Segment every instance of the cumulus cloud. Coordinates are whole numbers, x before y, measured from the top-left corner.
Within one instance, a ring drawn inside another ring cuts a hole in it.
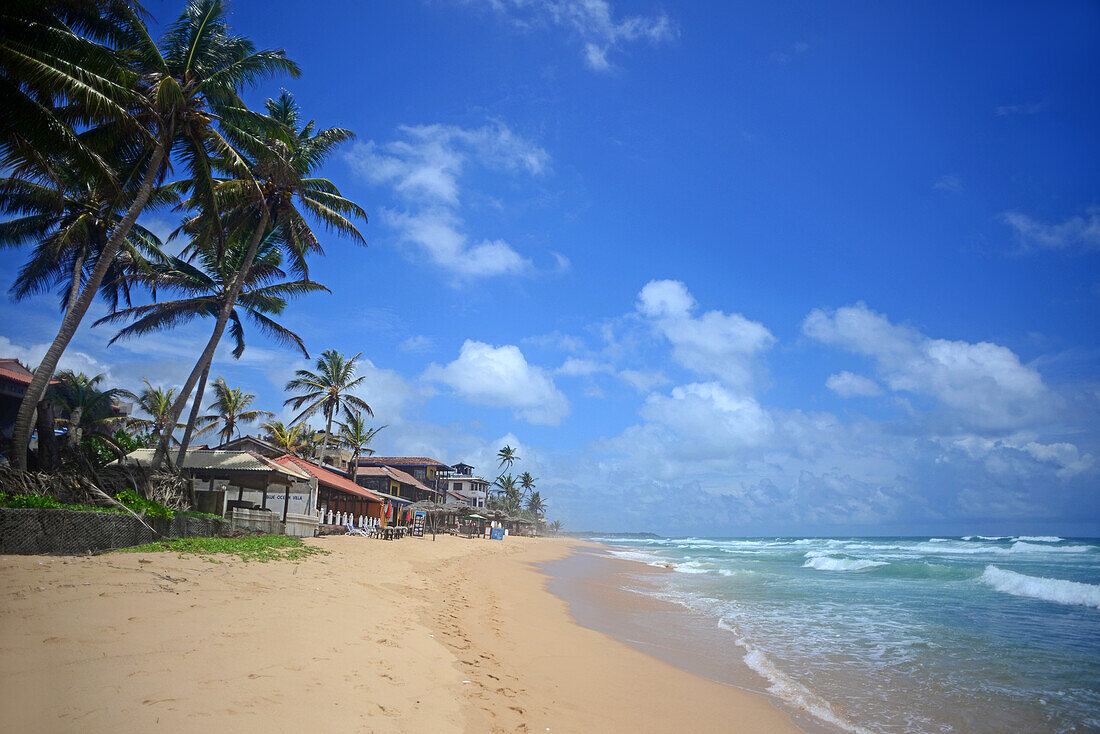
[[[445,366],[433,364],[424,373],[424,379],[448,385],[461,397],[469,402],[490,407],[512,408],[516,416],[534,424],[558,425],[569,412],[569,402],[545,370],[528,363],[520,349],[512,344],[499,347],[476,341],[466,340],[461,348],[458,358]]]
[[[589,376],[598,372],[609,372],[612,368],[608,365],[589,359],[571,357],[565,360],[561,367],[556,370],[557,374],[568,376],[577,377]]]
[[[988,342],[973,343],[930,338],[911,328],[890,323],[886,317],[873,311],[863,303],[831,311],[814,309],[803,322],[803,333],[821,342],[872,357],[880,376],[890,390],[932,397],[960,423],[993,430],[1009,429],[1027,424],[1047,415],[1052,397],[1037,370],[1021,363],[1019,357],[1008,348]]]
[[[537,176],[549,170],[550,156],[544,149],[518,135],[502,122],[493,122],[480,127],[471,129],[441,124],[399,127],[399,139],[382,144],[372,141],[356,144],[347,155],[347,160],[358,173],[373,184],[390,187],[405,209],[382,209],[382,221],[396,231],[402,241],[420,249],[437,265],[457,275],[470,278],[518,274],[531,270],[532,262],[521,255],[505,240],[498,238],[476,238],[468,234],[461,213],[463,205],[462,176],[467,171],[476,168],[512,175],[523,174]],[[558,267],[563,267],[560,256],[556,261]]]
[[[606,0],[481,0],[479,4],[485,5],[518,26],[528,28],[538,25],[552,25],[567,30],[581,43],[583,59],[594,71],[607,72],[615,67],[609,57],[628,43],[645,41],[656,44],[676,39],[679,33],[673,21],[663,13],[650,16],[640,15],[617,17],[611,4]]]
[[[766,327],[739,314],[713,310],[696,317],[692,315],[696,308],[696,301],[681,281],[655,280],[646,284],[639,294],[636,305],[639,313],[650,321],[655,330],[669,340],[673,347],[673,358],[680,365],[696,373],[719,378],[726,386],[747,391],[752,384],[757,370],[756,357],[775,343],[775,338]]]
[[[1061,222],[1051,223],[1041,222],[1025,214],[1014,211],[1005,212],[1001,217],[1002,221],[1014,230],[1020,253],[1042,250],[1074,250],[1088,252],[1100,249],[1100,206],[1088,207],[1083,215],[1073,216]]]
[[[689,453],[705,456],[730,455],[736,448],[759,445],[766,441],[774,429],[772,418],[755,399],[732,392],[716,382],[694,383],[676,387],[667,395],[650,394],[640,412],[643,418],[666,427],[685,443]]]
[[[838,395],[845,398],[856,397],[875,397],[883,394],[881,387],[874,381],[866,377],[845,371],[831,375],[826,382],[826,386]]]

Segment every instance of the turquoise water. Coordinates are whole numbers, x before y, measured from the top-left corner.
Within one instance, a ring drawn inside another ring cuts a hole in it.
[[[747,665],[765,678],[772,694],[836,727],[856,732],[949,732],[1100,731],[1100,541],[1046,537],[968,537],[962,538],[690,538],[647,540],[596,538],[620,558],[673,568],[650,593],[679,603],[728,633],[729,649],[715,654],[741,655]]]

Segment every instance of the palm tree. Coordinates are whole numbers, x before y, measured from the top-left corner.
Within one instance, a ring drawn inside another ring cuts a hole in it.
[[[350,479],[355,482],[358,466],[358,457],[363,454],[372,455],[376,452],[368,446],[375,436],[389,425],[384,425],[373,429],[368,427],[360,411],[345,409],[346,420],[339,425],[339,432],[337,438],[338,443],[349,450],[352,455],[350,474]]]
[[[533,477],[529,472],[526,471],[518,477],[518,482],[526,494],[533,490],[538,479]]]
[[[308,271],[306,255],[323,250],[301,208],[329,229],[344,234],[361,243],[366,243],[348,216],[366,219],[366,214],[359,206],[344,198],[332,181],[310,176],[340,145],[355,136],[351,131],[340,129],[316,130],[312,121],[300,129],[298,107],[289,94],[283,92],[278,101],[268,100],[269,119],[279,126],[279,131],[262,139],[240,135],[236,141],[250,153],[243,166],[234,159],[224,159],[220,164],[239,177],[218,182],[213,190],[193,199],[191,203],[201,206],[200,213],[186,224],[186,229],[194,234],[199,244],[216,243],[222,239],[223,221],[231,223],[234,232],[251,233],[251,243],[240,265],[239,275],[247,272],[262,240],[270,234],[278,239],[292,258],[294,269],[304,276]],[[182,390],[176,406],[178,415],[204,369],[210,363],[243,281],[239,276],[233,283],[209,341]],[[162,441],[153,457],[152,467],[159,467],[167,448]],[[218,217],[212,202],[226,202],[226,218]]]
[[[229,442],[238,431],[238,424],[252,422],[265,416],[270,417],[274,414],[265,410],[248,410],[256,395],[242,392],[241,388],[230,388],[220,376],[214,383],[215,400],[207,409],[215,412],[201,418],[208,423],[198,433],[204,432],[221,423],[222,427],[219,433],[222,443]]]
[[[86,280],[97,264],[112,230],[123,217],[130,193],[104,178],[91,178],[70,167],[63,167],[51,174],[52,182],[47,184],[11,177],[0,179],[0,214],[13,217],[0,223],[0,247],[18,247],[36,242],[30,257],[9,290],[14,301],[58,287],[63,315],[73,310]],[[100,294],[114,311],[121,297],[130,305],[129,276],[142,267],[147,257],[159,255],[161,243],[153,233],[135,223],[100,284]],[[161,187],[150,196],[150,206],[167,203],[175,199],[169,190]]]
[[[498,489],[498,492],[508,499],[512,499],[518,502],[520,495],[520,491],[517,484],[517,480],[511,473],[497,478],[494,484]]]
[[[10,0],[0,7],[0,95],[5,101],[0,107],[0,167],[24,175],[38,175],[44,158],[58,156],[73,161],[74,167],[111,178],[115,171],[81,136],[77,129],[128,117],[136,96],[130,89],[134,74],[115,51],[129,43],[128,29],[142,12],[137,3],[126,0],[84,0],[80,2],[41,0]]]
[[[287,383],[285,390],[304,393],[286,400],[283,405],[291,405],[296,411],[306,406],[293,422],[298,422],[320,412],[326,420],[326,425],[318,462],[323,464],[331,434],[333,419],[342,410],[352,409],[362,411],[373,418],[373,412],[369,405],[356,395],[351,394],[351,390],[361,385],[366,376],[355,377],[356,362],[362,353],[357,354],[349,360],[341,353],[335,350],[326,350],[316,361],[317,372],[298,370],[295,378]]]
[[[69,448],[74,450],[78,448],[85,430],[110,433],[109,427],[113,424],[120,422],[123,418],[116,408],[119,398],[130,396],[126,391],[118,389],[102,390],[100,386],[105,376],[100,374],[93,377],[70,370],[63,370],[57,374],[57,384],[51,387],[50,392],[51,397],[67,416],[57,422],[68,426],[67,441]]]
[[[237,124],[257,124],[241,102],[237,91],[279,71],[297,76],[299,68],[280,51],[256,51],[252,42],[229,31],[224,0],[190,0],[181,16],[168,29],[159,49],[139,17],[132,13],[125,15],[121,37],[126,39],[125,53],[119,55],[132,67],[124,67],[126,84],[116,85],[127,112],[126,118],[91,129],[84,137],[130,151],[133,167],[120,173],[120,180],[140,181],[124,216],[117,222],[72,308],[66,312],[61,325],[24,395],[14,424],[12,464],[18,469],[25,469],[33,411],[57,365],[98,290],[121,245],[145,207],[173,152],[188,171],[186,190],[203,191],[211,189],[211,156],[238,157],[221,132],[238,139]],[[192,380],[177,400],[180,406],[168,423],[174,423],[195,384]],[[19,72],[16,83],[42,76],[42,72]],[[169,437],[163,434],[157,448],[162,460],[167,448]],[[90,120],[96,117],[90,113],[79,113]],[[111,5],[129,5],[118,0]],[[46,46],[47,54],[55,47]]]
[[[300,455],[304,447],[303,434],[303,424],[296,424],[288,426],[277,420],[270,420],[261,427],[265,430],[267,440],[285,452],[291,454]]]
[[[134,425],[149,429],[153,440],[157,440],[168,425],[168,414],[174,398],[174,390],[160,387],[154,387],[147,378],[143,378],[146,387],[138,394],[131,393],[127,395],[136,402],[138,407],[146,414],[150,416],[150,420],[130,417],[129,422]],[[169,433],[173,434],[176,429],[184,427],[180,424],[175,424]]]
[[[555,534],[555,535],[560,533],[562,529],[563,525],[562,521],[556,520],[550,523],[548,527],[551,533]]]
[[[202,317],[217,317],[223,310],[245,253],[243,244],[235,239],[220,256],[209,247],[193,253],[194,265],[177,257],[164,257],[134,279],[157,292],[165,290],[178,292],[182,298],[121,310],[99,320],[96,324],[133,320],[131,324],[122,329],[109,343],[177,326]],[[279,282],[286,275],[281,268],[282,254],[278,243],[273,236],[262,243],[229,315],[231,335],[235,342],[232,355],[239,359],[245,350],[243,317],[269,336],[309,356],[301,338],[269,317],[283,312],[289,298],[328,289],[307,279]],[[177,463],[182,462],[197,421],[209,368],[209,362],[199,384],[194,403],[180,446]],[[172,407],[179,401],[174,397]]]
[[[545,512],[547,508],[546,504],[542,499],[539,492],[535,490],[527,499],[526,509],[534,515],[537,521]]]
[[[501,476],[503,476],[503,471],[507,465],[507,469],[510,469],[513,463],[521,458],[516,453],[516,449],[515,449],[509,445],[506,445],[498,451],[497,458],[500,460],[500,464],[498,468],[502,470]],[[500,477],[498,477],[499,482]]]

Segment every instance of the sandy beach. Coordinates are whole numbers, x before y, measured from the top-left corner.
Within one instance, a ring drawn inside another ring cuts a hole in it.
[[[95,557],[6,557],[0,568],[0,730],[28,732],[200,731],[217,724],[238,731],[317,731],[323,727],[356,732],[646,732],[650,731],[795,732],[789,717],[764,698],[693,675],[574,622],[564,601],[549,593],[537,564],[567,557],[575,540],[510,538],[504,543],[446,537],[386,542],[344,537],[309,540],[331,552],[299,562],[248,563],[219,555],[219,563],[168,553],[113,553]]]

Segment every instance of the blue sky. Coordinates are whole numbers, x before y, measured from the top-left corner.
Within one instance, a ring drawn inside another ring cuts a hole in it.
[[[294,303],[283,322],[303,335],[312,354],[331,348],[364,355],[368,399],[385,429],[376,441],[380,454],[428,454],[446,462],[467,461],[490,473],[497,447],[515,444],[556,517],[572,527],[684,534],[1044,532],[1100,536],[1100,267],[1100,8],[1094,3],[670,3],[591,0],[432,0],[383,3],[236,1],[232,24],[262,46],[283,47],[305,70],[302,79],[273,81],[249,95],[256,106],[285,86],[320,125],[350,127],[359,137],[332,160],[324,172],[369,212],[365,249],[330,235],[310,274],[333,291]],[[111,332],[84,328],[64,362],[124,384],[182,382],[208,328],[202,323],[162,337],[105,348]],[[282,384],[304,361],[257,336],[239,363],[224,355],[215,372],[257,394],[263,407],[282,412]],[[0,351],[34,361],[57,330],[53,299],[0,305]],[[142,217],[154,230],[171,230],[171,212]],[[148,5],[161,22],[179,10],[173,1]],[[5,289],[21,257],[2,252]]]

